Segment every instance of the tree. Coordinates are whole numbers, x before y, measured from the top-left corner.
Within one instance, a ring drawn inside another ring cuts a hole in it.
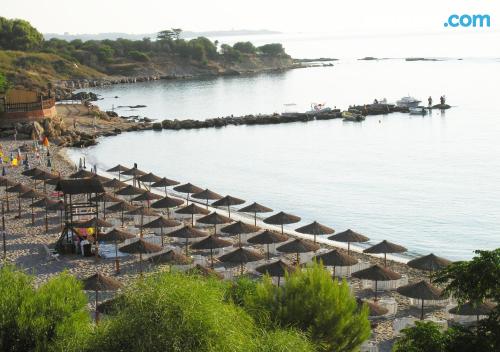
[[[178,28],[172,28],[172,32],[174,33],[174,38],[177,40],[181,39],[180,38],[180,34],[181,36],[182,29]]]
[[[242,53],[251,54],[255,54],[257,50],[257,49],[251,42],[247,41],[248,42],[238,42],[233,45],[233,49],[237,50]]]
[[[298,270],[286,277],[285,284],[280,287],[275,286],[267,276],[262,283],[257,285],[255,294],[247,297],[245,306],[256,319],[265,325],[267,319],[273,325],[288,328],[296,328],[308,334],[316,344],[319,350],[341,352],[355,350],[370,335],[370,325],[368,319],[368,309],[365,305],[360,309],[357,304],[356,299],[351,295],[349,287],[346,281],[339,282],[332,279],[330,273],[319,263],[314,263],[303,270]]]
[[[286,55],[285,51],[282,45],[283,44],[276,43],[272,43],[274,44],[268,44],[258,47],[258,49],[262,54],[271,56],[275,56]]]
[[[397,340],[393,347],[393,352],[445,352],[445,339],[438,325],[432,322],[416,322],[415,327],[407,328],[402,330],[403,336]]]
[[[38,49],[41,45],[43,41],[43,35],[34,28],[28,21],[17,19],[13,19],[11,20],[0,16],[0,49],[7,50],[20,50],[22,51]]]
[[[484,300],[491,299],[500,302],[500,248],[490,251],[475,251],[476,255],[472,260],[455,262],[437,273],[434,282],[447,285],[445,291],[449,294],[451,294],[461,303],[468,301],[477,302],[483,302]]]
[[[7,88],[8,84],[7,80],[3,73],[0,72],[0,92],[4,92]]]
[[[165,30],[158,32],[157,37],[158,40],[165,41],[171,41],[176,38],[176,34],[174,31],[170,30]]]

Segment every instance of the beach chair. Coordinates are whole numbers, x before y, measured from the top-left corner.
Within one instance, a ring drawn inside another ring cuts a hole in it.
[[[49,260],[50,261],[54,260],[59,261],[59,253],[57,253],[55,249],[50,249],[47,245],[43,244],[42,247],[46,255]]]

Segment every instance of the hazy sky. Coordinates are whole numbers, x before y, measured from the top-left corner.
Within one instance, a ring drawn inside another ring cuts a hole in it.
[[[178,27],[188,30],[268,29],[286,32],[310,32],[332,34],[417,33],[432,33],[450,30],[443,27],[444,20],[452,13],[489,14],[492,18],[492,28],[475,31],[499,31],[495,27],[495,19],[500,18],[500,0],[343,0],[306,0],[180,0],[176,1],[160,0],[92,0],[79,1],[57,0],[2,0],[0,15],[5,17],[27,19],[43,33],[88,33],[111,32],[144,33],[156,32],[164,28]]]

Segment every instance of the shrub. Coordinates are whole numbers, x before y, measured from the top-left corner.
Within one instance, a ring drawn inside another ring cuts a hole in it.
[[[145,62],[146,62],[150,61],[150,57],[145,53],[135,50],[130,52],[129,51],[128,56],[132,59],[136,61]]]
[[[402,330],[403,336],[399,339],[398,339],[393,347],[393,352],[445,352],[445,344],[444,337],[437,324],[430,322],[416,322],[415,327],[407,328]]]
[[[276,43],[272,43],[274,44],[268,44],[258,47],[258,49],[262,54],[272,56],[277,56],[284,55],[286,54],[282,44]]]
[[[257,50],[257,49],[252,43],[247,41],[248,42],[238,42],[233,45],[233,49],[234,49],[242,53],[253,54],[255,54]]]
[[[260,322],[265,324],[268,319],[272,324],[286,328],[296,328],[309,335],[320,350],[331,351],[353,351],[365,340],[369,337],[370,327],[367,307],[359,308],[355,299],[351,294],[346,281],[339,282],[332,279],[328,271],[320,263],[314,263],[303,270],[298,270],[287,276],[285,284],[280,287],[274,286],[269,278],[265,278],[263,282],[257,285],[255,296],[246,296],[246,306],[249,312]]]

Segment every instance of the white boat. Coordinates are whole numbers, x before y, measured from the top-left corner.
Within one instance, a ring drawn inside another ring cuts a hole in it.
[[[405,96],[396,102],[397,106],[401,107],[405,107],[409,108],[414,107],[418,107],[418,106],[421,102],[421,101],[413,97],[409,96]]]
[[[428,112],[427,108],[420,106],[416,106],[418,107],[410,107],[409,110],[410,115],[426,115]]]
[[[331,108],[327,107],[325,103],[312,103],[311,106],[311,110],[307,111],[306,114],[313,114],[329,112],[332,110]]]

